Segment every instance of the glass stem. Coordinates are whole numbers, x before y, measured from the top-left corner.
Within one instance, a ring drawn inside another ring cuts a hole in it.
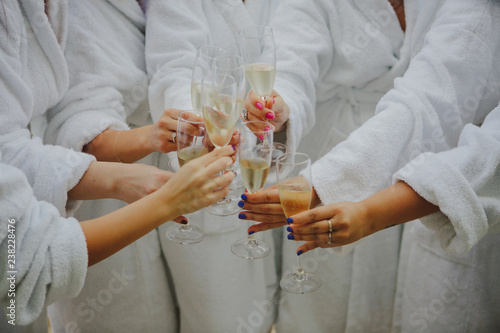
[[[303,277],[304,273],[304,271],[301,265],[301,261],[300,261],[301,256],[298,255],[297,258],[297,274],[299,277]],[[300,244],[299,245],[300,247]]]

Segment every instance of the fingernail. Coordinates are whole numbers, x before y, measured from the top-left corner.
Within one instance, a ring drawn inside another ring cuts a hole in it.
[[[286,220],[288,224],[289,224],[293,223],[293,219],[291,218],[287,218],[287,220]]]
[[[294,240],[295,239],[294,235],[290,234],[286,237],[290,240]]]
[[[238,217],[240,219],[246,219],[246,215],[244,214],[239,214]]]
[[[263,141],[264,140],[264,136],[261,134],[259,134],[259,139]]]
[[[304,252],[301,250],[297,252],[298,257],[299,256]]]
[[[271,98],[273,102],[274,105],[275,102],[275,98],[271,96]]]
[[[262,110],[263,109],[263,105],[259,102],[258,103],[257,101],[256,106],[259,110]]]
[[[189,223],[188,222],[187,220],[182,220],[181,223],[185,225]]]
[[[268,119],[272,119],[271,120],[275,118],[274,113],[270,112],[266,114],[266,118]]]
[[[233,149],[234,152],[236,150],[236,146],[232,145],[231,146]]]
[[[238,204],[239,207],[242,208],[244,207],[244,202],[243,201],[239,201]]]
[[[287,227],[287,231],[291,233],[293,232],[293,229],[291,227]]]
[[[251,235],[255,233],[255,231],[251,231],[247,234],[250,235]]]
[[[269,131],[271,128],[272,127],[266,126],[265,129],[265,131]]]
[[[241,197],[242,200],[247,201],[247,196],[244,194],[242,194]]]

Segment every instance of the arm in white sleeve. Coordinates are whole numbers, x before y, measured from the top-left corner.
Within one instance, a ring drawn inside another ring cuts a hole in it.
[[[48,112],[48,127],[45,134],[46,142],[60,145],[81,151],[84,146],[106,129],[121,130],[129,129],[124,120],[147,97],[147,76],[145,72],[144,47],[144,18],[138,4],[132,1],[130,5],[137,7],[135,12],[124,4],[119,8],[107,1],[96,1],[84,2],[76,1],[69,4],[69,21],[68,38],[65,50],[65,56],[68,66],[70,82],[68,92],[59,104]]]
[[[22,74],[22,58],[19,46],[9,39],[7,32],[3,29],[0,42],[0,69],[0,119],[0,152],[3,156],[3,162],[21,169],[25,174],[32,188],[37,199],[47,201],[55,205],[63,216],[67,202],[67,194],[79,181],[94,158],[90,155],[79,153],[60,147],[45,145],[37,138],[31,139],[31,134],[27,128],[32,116],[34,99],[33,92],[23,79]],[[0,14],[0,20],[4,19]]]
[[[72,218],[65,219],[60,216],[55,207],[46,202],[36,200],[26,178],[20,170],[0,163],[0,266],[2,270],[0,285],[1,304],[3,311],[9,313],[7,308],[11,303],[11,299],[15,300],[16,325],[26,325],[34,321],[40,314],[45,306],[57,300],[74,297],[79,293],[83,285],[87,269],[88,256],[85,237],[81,228],[76,220]],[[12,245],[15,245],[15,257],[8,257],[8,249],[12,250]],[[15,288],[11,288],[11,282],[14,282]],[[7,273],[7,271],[17,271],[17,273]],[[14,276],[10,280],[6,278]]]
[[[154,122],[158,121],[166,108],[192,109],[190,94],[192,69],[198,47],[210,42],[208,25],[205,20],[206,15],[203,11],[203,3],[199,0],[171,0],[169,1],[151,1],[147,12],[146,59],[148,74],[150,78],[149,95],[149,101],[151,109],[151,115]]]
[[[300,0],[284,1],[278,7],[271,23],[274,33],[276,48],[276,78],[274,88],[290,108],[290,115],[288,120],[286,133],[287,137],[287,145],[291,150],[295,151],[301,139],[313,126],[315,122],[316,92],[316,83],[323,69],[330,67],[333,61],[334,49],[331,34],[328,27],[333,23],[329,21],[335,10],[335,5],[329,1],[310,2]]]
[[[422,197],[433,204],[439,206],[440,212],[421,218],[422,223],[436,232],[443,248],[450,253],[461,254],[471,249],[486,233],[500,232],[500,105],[487,116],[482,126],[478,127],[471,124],[467,125],[462,132],[457,148],[444,152],[436,153],[425,153],[419,156],[395,174],[393,179],[404,181],[409,185]]]
[[[475,1],[462,0],[446,2],[437,14],[434,24],[426,35],[422,49],[414,56],[404,77],[396,80],[394,89],[388,92],[377,105],[377,114],[321,159],[313,165],[313,184],[323,203],[328,203],[346,200],[357,201],[391,185],[391,177],[399,169],[421,153],[445,151],[457,146],[459,135],[466,123],[482,121],[487,113],[498,103],[500,90],[492,92],[485,88],[485,83],[498,81],[500,77],[498,59],[499,44],[498,33],[500,29],[499,8],[497,3],[479,0]]]

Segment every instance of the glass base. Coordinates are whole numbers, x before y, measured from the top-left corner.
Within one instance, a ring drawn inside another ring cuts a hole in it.
[[[251,241],[247,239],[242,239],[235,242],[231,245],[231,249],[232,253],[239,257],[247,259],[257,259],[262,258],[270,254],[271,252],[270,246],[265,242],[261,240],[255,240]]]
[[[182,244],[195,244],[200,242],[204,239],[205,235],[202,230],[194,226],[188,225],[174,225],[166,229],[166,235],[169,240]]]
[[[226,197],[220,200],[214,204],[203,209],[211,214],[217,216],[227,216],[234,215],[242,211],[242,208],[238,206],[238,203],[241,199],[240,194],[241,196],[242,191],[232,190]]]
[[[314,274],[305,272],[301,273],[295,272],[287,275],[282,278],[280,282],[280,285],[282,289],[290,293],[297,294],[303,294],[312,292],[316,290],[321,287],[321,281]]]
[[[171,171],[175,173],[175,172],[179,171],[180,167],[179,163],[177,158],[173,159],[174,158],[170,159],[168,163],[168,167],[170,170]]]

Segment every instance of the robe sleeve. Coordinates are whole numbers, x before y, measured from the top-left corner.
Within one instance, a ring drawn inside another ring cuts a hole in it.
[[[466,125],[461,134],[457,148],[448,151],[437,153],[426,152],[420,155],[400,170],[394,176],[395,181],[402,180],[412,187],[419,195],[440,208],[439,212],[420,219],[424,225],[435,231],[443,249],[453,254],[461,254],[468,251],[486,234],[500,231],[500,105],[488,115],[481,127],[470,124]]]
[[[15,300],[16,316],[15,325],[26,325],[34,321],[41,313],[45,306],[57,300],[74,297],[78,294],[83,286],[88,264],[88,257],[85,236],[78,222],[72,218],[62,218],[55,207],[46,202],[36,200],[25,176],[21,171],[13,167],[0,163],[0,253],[0,266],[2,270],[0,285],[1,304],[3,311],[9,313],[7,307],[11,304],[11,300]],[[15,253],[14,257],[7,256],[12,250],[15,246]],[[13,289],[11,283],[15,285]]]

